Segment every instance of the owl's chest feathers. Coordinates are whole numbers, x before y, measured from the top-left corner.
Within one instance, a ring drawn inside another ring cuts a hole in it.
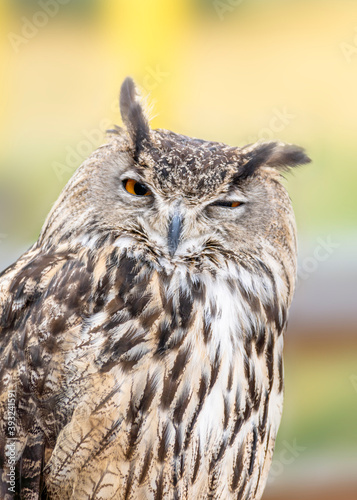
[[[213,485],[219,475],[220,495],[212,493],[213,498],[236,498],[235,492],[243,480],[236,475],[241,460],[250,463],[249,472],[256,483],[261,476],[259,467],[270,453],[280,419],[282,391],[282,367],[281,362],[282,336],[278,337],[272,313],[274,288],[267,277],[255,277],[244,268],[229,264],[224,268],[194,273],[184,265],[164,270],[125,252],[119,259],[116,255],[105,259],[102,268],[93,274],[93,297],[98,296],[103,307],[73,333],[73,341],[78,346],[69,345],[65,363],[68,370],[67,395],[73,390],[74,412],[61,434],[50,464],[53,481],[57,483],[58,471],[65,471],[64,480],[70,485],[70,473],[83,470],[83,464],[93,462],[100,472],[102,465],[110,463],[117,481],[125,483],[130,475],[142,484],[143,492],[151,478],[163,477],[178,484],[197,484],[202,471],[208,471]],[[101,278],[110,265],[111,281]],[[99,450],[88,440],[93,433]],[[76,452],[63,470],[62,453],[65,461]],[[79,433],[84,433],[83,443],[76,442]],[[198,487],[197,491],[207,491],[207,484]],[[78,372],[82,374],[77,388]],[[70,448],[62,452],[64,444]]]
[[[276,286],[269,273],[264,276],[250,272],[247,268],[231,262],[220,269],[208,269],[198,272],[182,263],[166,268],[156,266],[147,260],[125,252],[118,258],[113,258],[112,266],[116,266],[116,278],[106,286],[108,291],[104,294],[99,273],[97,277],[99,298],[107,304],[83,327],[81,344],[85,346],[83,353],[89,352],[96,357],[100,370],[106,372],[112,368],[118,368],[126,374],[131,373],[135,376],[145,372],[148,361],[165,375],[176,382],[184,380],[186,376],[200,379],[203,375],[209,378],[212,390],[214,380],[223,380],[231,385],[232,372],[240,370],[241,379],[253,384],[250,378],[270,378],[277,348],[275,340],[277,324],[282,328],[285,315],[284,307],[279,308],[276,301]],[[249,369],[250,363],[257,368],[252,376]]]
[[[249,273],[232,265],[220,270],[191,273],[183,264],[168,272],[163,272],[146,263],[129,259],[118,264],[127,266],[126,275],[132,282],[120,286],[125,309],[130,311],[130,318],[116,326],[114,320],[107,331],[109,335],[99,357],[104,372],[113,373],[116,380],[123,380],[123,375],[129,380],[131,388],[122,389],[133,395],[134,406],[139,409],[149,378],[156,382],[149,386],[152,391],[152,403],[147,412],[148,420],[160,426],[167,418],[171,421],[183,440],[189,431],[205,444],[206,449],[222,445],[222,438],[233,440],[234,426],[238,415],[247,419],[255,412],[271,388],[277,361],[276,351],[281,354],[282,345],[276,345],[274,332],[266,323],[263,304],[268,302],[269,286],[263,287],[259,298],[257,285]],[[154,425],[147,428],[147,436],[151,433],[154,440],[158,431]],[[263,305],[258,306],[259,299]]]
[[[163,328],[163,336],[158,339],[161,359],[165,364],[165,376],[177,386],[176,400],[182,403],[178,394],[192,394],[200,408],[200,413],[197,424],[198,432],[204,440],[214,442],[216,430],[222,428],[222,421],[228,429],[229,413],[248,411],[246,406],[257,407],[257,400],[261,398],[264,390],[268,391],[273,368],[268,366],[267,357],[274,366],[276,359],[276,351],[281,354],[282,345],[275,345],[275,333],[265,324],[266,320],[263,309],[259,311],[256,303],[254,308],[248,299],[249,295],[253,303],[257,300],[249,286],[248,280],[240,285],[245,288],[245,297],[228,269],[213,276],[209,273],[198,276],[189,276],[179,271],[172,278],[165,295],[161,292],[165,314],[164,325],[170,317],[173,328],[167,338]],[[256,348],[259,336],[264,330],[264,345]],[[158,331],[162,327],[159,320]],[[153,332],[157,333],[156,324]]]

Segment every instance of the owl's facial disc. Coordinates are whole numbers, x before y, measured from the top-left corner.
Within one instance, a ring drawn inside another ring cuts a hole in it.
[[[122,201],[127,205],[138,210],[136,214],[138,225],[135,230],[136,234],[141,233],[144,238],[149,240],[154,247],[156,253],[165,255],[172,259],[187,257],[204,251],[207,240],[206,234],[212,234],[212,230],[222,230],[226,221],[238,220],[244,212],[243,206],[247,201],[246,196],[235,187],[224,190],[217,189],[217,194],[207,198],[193,200],[177,186],[167,191],[158,189],[150,177],[145,176],[145,171],[140,172],[132,167],[120,176],[121,189],[123,194]],[[212,229],[212,221],[215,227]]]

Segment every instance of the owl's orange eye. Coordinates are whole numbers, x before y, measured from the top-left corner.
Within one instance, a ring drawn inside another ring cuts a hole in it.
[[[123,181],[123,185],[127,192],[128,192],[133,195],[140,196],[148,196],[152,194],[150,190],[144,185],[133,179],[127,179]]]
[[[239,206],[242,205],[242,202],[236,201],[232,202],[228,201],[218,201],[211,204],[214,206],[218,206],[223,207],[234,208]]]

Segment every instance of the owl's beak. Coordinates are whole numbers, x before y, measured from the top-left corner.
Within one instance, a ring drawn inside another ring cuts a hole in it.
[[[171,257],[175,254],[180,241],[182,228],[183,218],[180,212],[176,211],[171,218],[169,223],[168,236],[168,245],[169,253]]]

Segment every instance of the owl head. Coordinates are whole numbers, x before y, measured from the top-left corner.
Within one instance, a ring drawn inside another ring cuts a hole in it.
[[[171,262],[184,261],[198,262],[208,256],[245,254],[250,255],[269,245],[275,248],[295,245],[294,219],[289,198],[280,181],[281,171],[310,161],[302,148],[278,142],[265,142],[239,147],[189,137],[161,129],[151,129],[138,92],[132,79],[128,78],[121,84],[120,107],[124,128],[116,127],[111,133],[109,143],[96,150],[70,180],[48,218],[40,239],[42,244],[52,245],[70,239],[72,244],[93,245],[105,238],[122,238],[138,250],[143,249],[156,258],[161,258]]]

